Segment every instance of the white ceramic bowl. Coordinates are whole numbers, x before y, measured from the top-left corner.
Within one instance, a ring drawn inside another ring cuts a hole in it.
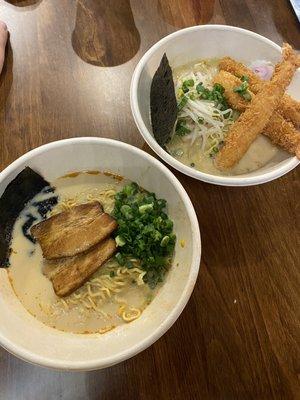
[[[156,141],[153,136],[150,115],[150,89],[152,78],[165,51],[172,67],[176,67],[198,59],[228,56],[245,63],[260,59],[276,62],[280,59],[281,49],[277,44],[258,34],[240,28],[220,25],[204,25],[183,29],[169,35],[162,39],[148,50],[137,65],[132,78],[130,98],[132,112],[137,126],[142,136],[152,149],[165,161],[173,167],[185,174],[205,182],[227,186],[246,186],[260,184],[270,181],[287,173],[299,164],[299,159],[281,151],[265,166],[253,172],[241,175],[231,176],[218,176],[198,171],[180,162],[167,153]],[[300,100],[300,70],[298,69],[288,91],[295,98]]]
[[[174,221],[174,226],[178,239],[175,251],[174,265],[170,270],[162,287],[153,301],[146,309],[138,320],[119,327],[103,335],[81,335],[62,332],[48,327],[37,320],[27,312],[13,292],[5,269],[0,269],[0,344],[10,352],[27,361],[44,366],[60,369],[79,370],[88,370],[104,368],[120,362],[131,357],[151,345],[169,329],[183,310],[192,292],[197,276],[200,262],[201,244],[198,222],[193,206],[185,190],[171,172],[161,163],[143,151],[127,144],[114,140],[99,138],[76,138],[51,143],[40,147],[26,154],[7,167],[0,175],[0,196],[11,180],[26,166],[30,166],[50,181],[71,171],[92,170],[108,170],[124,176],[134,181],[168,201],[168,213]],[[179,244],[181,239],[185,239],[186,245],[183,249]]]

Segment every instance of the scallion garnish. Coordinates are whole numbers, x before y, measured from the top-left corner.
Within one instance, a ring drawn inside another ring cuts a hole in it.
[[[178,110],[179,111],[180,111],[184,108],[188,101],[188,98],[185,96],[183,96],[177,106]]]
[[[194,86],[194,80],[192,79],[187,79],[189,80],[185,80],[182,85],[182,89],[184,93],[186,93],[190,90],[188,89]]]
[[[184,122],[179,120],[176,125],[175,131],[176,133],[176,135],[181,136],[185,136],[187,134],[191,132],[191,130],[185,126]]]
[[[251,101],[252,96],[248,89],[249,87],[249,82],[248,84],[249,78],[246,76],[242,76],[241,81],[242,79],[242,81],[241,85],[234,88],[233,87],[233,92],[237,93],[247,101]]]

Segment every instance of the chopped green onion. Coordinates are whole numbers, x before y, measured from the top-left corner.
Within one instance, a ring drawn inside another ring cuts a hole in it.
[[[189,79],[185,81],[184,81],[182,85],[182,89],[184,93],[187,93],[189,90],[189,88],[194,86],[194,81],[193,79]]]
[[[126,244],[126,240],[120,235],[117,235],[115,239],[117,247],[121,247],[125,245]]]
[[[201,98],[207,100],[205,99],[209,99],[210,94],[210,90],[204,87],[202,83],[200,83],[196,86],[196,90],[198,94],[199,94]]]
[[[182,96],[184,96],[184,93],[182,89],[180,88],[179,87],[177,94],[180,99]]]
[[[244,76],[240,79],[242,80],[242,84],[240,86],[233,88],[233,92],[237,93],[247,101],[251,101],[252,95],[251,97],[251,93],[248,90],[249,86],[248,79],[248,77]]]
[[[217,147],[213,147],[210,153],[210,157],[212,157],[218,153],[219,152],[219,148]]]
[[[164,236],[160,243],[161,247],[166,247],[168,245],[170,238],[169,236]]]
[[[246,91],[248,89],[249,85],[247,81],[244,81],[240,86],[233,88],[233,92],[238,93],[242,93]]]
[[[125,264],[125,260],[121,253],[117,253],[115,256],[115,258],[119,264],[119,265],[123,266]]]
[[[131,208],[129,205],[123,205],[121,208],[121,212],[124,216],[125,218],[130,219],[132,217]]]
[[[217,83],[215,83],[213,89],[214,90],[217,92],[220,92],[218,93],[223,94],[225,90],[225,89],[221,84]]]
[[[200,84],[197,84],[196,89],[196,91],[200,94],[206,90],[202,83],[198,83]]]
[[[201,99],[207,100],[214,101],[216,106],[217,107],[222,110],[225,110],[229,108],[229,107],[223,94],[224,94],[225,89],[224,88],[221,84],[216,83],[213,88],[214,89],[210,90],[204,87],[202,83],[200,83],[196,86],[196,90],[198,94],[199,94]]]
[[[178,121],[176,125],[175,131],[176,133],[176,135],[180,136],[184,136],[189,133],[191,132],[191,130],[185,126],[183,121]]]
[[[153,205],[154,207],[153,203],[149,203],[151,204],[144,204],[140,206],[139,207],[139,212],[140,214],[144,214],[145,213],[153,210]]]
[[[188,101],[188,98],[185,96],[183,96],[177,106],[178,110],[179,111],[180,111],[184,108]]]
[[[120,265],[130,269],[136,265],[130,260],[135,259],[139,261],[139,267],[146,272],[143,278],[144,282],[152,288],[162,281],[166,272],[170,265],[170,259],[173,253],[176,241],[176,237],[173,233],[173,223],[168,217],[165,210],[166,202],[164,199],[157,199],[154,193],[150,193],[136,185],[130,184],[125,186],[122,190],[115,195],[115,206],[112,214],[117,221],[118,227],[115,236],[118,243],[125,241],[124,245],[119,247],[115,259]],[[128,219],[123,215],[130,211],[132,218]],[[166,237],[170,239],[163,239]]]

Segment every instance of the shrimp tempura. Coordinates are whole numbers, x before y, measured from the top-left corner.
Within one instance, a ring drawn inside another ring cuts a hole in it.
[[[249,106],[245,111],[232,126],[229,131],[224,145],[217,155],[215,161],[217,168],[224,170],[232,168],[244,155],[251,144],[264,129],[273,113],[277,109],[286,89],[292,78],[297,67],[297,57],[291,46],[285,43],[282,50],[283,54],[283,60],[276,66],[274,75],[270,81],[266,82],[260,92],[254,97]]]
[[[251,91],[256,94],[262,89],[265,82],[262,80],[252,71],[243,64],[234,60],[229,57],[225,57],[220,61],[219,66],[220,70],[223,70],[232,74],[240,78],[243,76],[247,76],[249,79],[249,83]],[[280,112],[284,117],[292,122],[295,126],[300,127],[300,102],[294,99],[290,96],[285,93],[280,104]],[[297,67],[300,67],[299,63]]]
[[[296,154],[300,159],[300,132],[296,130],[293,124],[287,121],[276,111],[272,115],[268,123],[262,133],[269,137],[272,143],[281,147],[292,154]],[[225,88],[224,95],[230,105],[235,109],[242,112],[246,110],[246,108],[251,104],[238,94],[233,91],[234,88],[239,86],[241,83],[240,79],[228,72],[221,70],[214,78],[214,83],[219,83]],[[252,100],[255,95],[249,91]]]

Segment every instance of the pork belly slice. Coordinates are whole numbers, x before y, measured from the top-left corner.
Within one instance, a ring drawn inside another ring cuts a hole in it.
[[[51,280],[55,292],[57,296],[62,297],[69,295],[84,284],[92,274],[96,272],[100,266],[104,264],[116,251],[116,244],[114,239],[109,238],[96,245],[91,249],[84,253],[71,257],[51,262],[51,267],[54,268],[49,276]]]
[[[73,207],[68,211],[65,211],[35,225],[31,229],[31,233],[37,240],[41,246],[44,258],[50,260],[65,257],[70,257],[85,251],[106,238],[117,228],[117,222],[111,216],[103,212],[103,208],[99,202],[96,201]]]

